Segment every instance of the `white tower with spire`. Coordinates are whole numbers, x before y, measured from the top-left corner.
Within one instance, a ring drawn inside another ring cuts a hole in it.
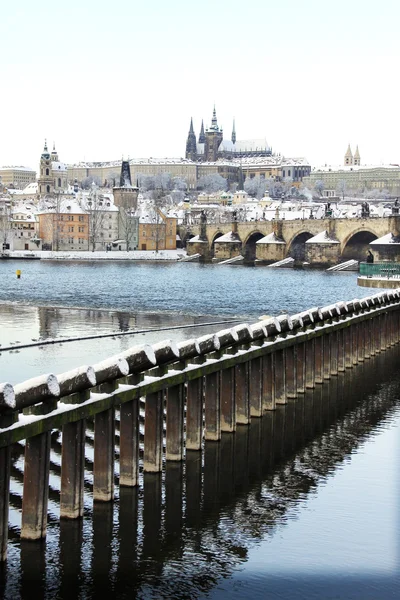
[[[344,159],[344,164],[345,166],[349,166],[354,164],[353,159],[353,155],[350,147],[350,143],[349,142],[348,148],[345,154]]]

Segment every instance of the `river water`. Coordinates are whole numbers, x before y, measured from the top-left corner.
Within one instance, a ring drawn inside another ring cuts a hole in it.
[[[397,346],[317,388],[229,435],[225,434],[221,443],[205,443],[202,453],[189,453],[182,465],[167,465],[161,476],[142,474],[138,490],[116,489],[115,503],[92,506],[93,430],[88,422],[85,482],[85,517],[80,523],[59,523],[60,437],[55,431],[52,441],[48,535],[45,543],[20,543],[19,538],[24,445],[16,446],[13,456],[9,557],[6,565],[0,568],[0,590],[4,598],[209,598],[220,600],[227,598],[331,599],[336,598],[383,599],[397,597],[399,587],[398,498],[398,443],[400,427],[400,352]],[[39,261],[0,261],[0,380],[15,383],[44,372],[59,372],[84,363],[89,364],[134,345],[169,338],[180,340],[223,328],[222,320],[256,321],[262,314],[274,315],[367,295],[369,291],[356,287],[356,273],[329,274],[322,272],[191,264],[161,264],[59,263]],[[70,337],[112,333],[112,337],[68,343]],[[51,339],[58,343],[30,348],[19,348],[26,343]],[[16,279],[15,269],[22,269],[22,279]],[[134,329],[132,335],[117,335]]]

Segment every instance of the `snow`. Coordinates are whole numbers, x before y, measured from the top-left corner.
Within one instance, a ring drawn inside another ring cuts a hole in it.
[[[176,250],[161,250],[157,253],[154,251],[109,251],[111,252],[97,251],[93,252],[89,251],[79,251],[75,252],[61,251],[8,251],[6,255],[15,258],[40,258],[44,260],[67,260],[76,261],[83,260],[87,261],[100,260],[136,260],[140,261],[145,260],[176,261],[187,255],[184,249],[178,249]]]
[[[304,243],[309,244],[314,243],[323,244],[337,244],[341,243],[339,241],[329,237],[329,236],[326,230],[324,230],[318,234],[313,237],[309,239]]]
[[[265,236],[256,242],[256,244],[286,244],[286,242],[279,238],[278,238],[274,232],[273,232]]]
[[[215,240],[215,243],[236,243],[240,242],[240,240],[237,234],[236,235],[232,232],[228,232]]]
[[[396,237],[391,233],[388,233],[388,234],[370,242],[371,245],[379,245],[383,244],[400,245],[400,238]]]

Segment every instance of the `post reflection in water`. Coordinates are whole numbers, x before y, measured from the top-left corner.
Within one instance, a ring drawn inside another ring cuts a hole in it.
[[[400,354],[398,347],[382,355],[336,376],[258,418],[253,418],[250,425],[238,425],[235,434],[223,433],[221,442],[205,441],[202,451],[188,451],[183,462],[168,462],[162,473],[145,473],[141,475],[143,484],[136,488],[121,488],[114,503],[94,502],[92,516],[86,514],[83,521],[61,520],[60,525],[50,522],[47,543],[20,542],[21,562],[20,574],[11,559],[0,573],[5,598],[45,598],[58,575],[57,598],[127,597],[148,598],[196,598],[208,592],[234,572],[236,566],[247,562],[249,547],[269,535],[272,543],[277,526],[291,526],[287,516],[293,508],[300,509],[302,501],[330,474],[382,423],[399,407],[400,379],[395,370]],[[83,531],[92,522],[92,542],[88,544]],[[58,538],[58,553],[48,551]],[[295,569],[296,555],[284,559],[292,561]],[[48,561],[58,555],[58,564]],[[339,503],[345,507],[346,497]]]

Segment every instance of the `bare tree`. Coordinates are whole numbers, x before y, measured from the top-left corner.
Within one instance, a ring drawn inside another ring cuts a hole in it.
[[[98,188],[101,184],[101,181],[99,177],[95,176],[88,176],[82,180],[81,185],[82,189],[90,189],[93,184],[95,184]]]
[[[268,188],[268,181],[263,177],[258,176],[251,178],[247,177],[244,183],[244,189],[250,196],[255,197],[259,199],[263,197],[265,192]]]
[[[137,237],[138,231],[138,217],[134,213],[132,209],[121,207],[119,207],[118,231],[118,237],[126,241],[126,248],[128,251],[135,248],[138,241]]]
[[[319,196],[322,196],[322,193],[325,187],[324,181],[322,180],[316,180],[314,186],[314,187],[317,192]]]
[[[105,210],[104,201],[101,195],[99,194],[98,189],[93,181],[91,188],[86,204],[85,209],[89,217],[89,244],[93,253],[96,249],[96,244],[100,243],[104,244],[103,236],[104,234],[104,230]]]
[[[162,209],[165,204],[165,190],[161,187],[159,187],[153,191],[153,203],[154,209],[153,214],[151,218],[153,224],[152,233],[155,239],[156,252],[157,254],[161,246],[165,247],[166,231],[166,225],[165,218],[163,218],[163,214]]]

